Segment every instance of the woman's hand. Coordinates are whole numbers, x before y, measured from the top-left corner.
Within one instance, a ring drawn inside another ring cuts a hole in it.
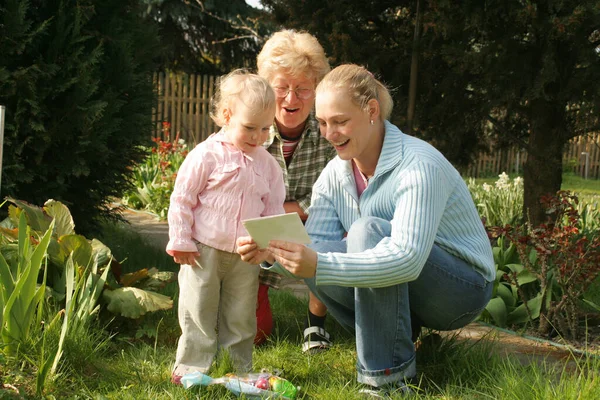
[[[311,278],[315,276],[318,257],[316,252],[304,245],[283,241],[272,240],[269,244],[268,250],[282,266],[295,275],[301,278]]]
[[[251,264],[259,264],[265,261],[269,262],[271,265],[275,260],[266,249],[260,249],[258,246],[250,236],[246,236],[244,237],[239,237],[236,242],[237,247],[236,252],[240,255],[242,260]]]
[[[181,264],[185,264],[193,266],[197,266],[201,268],[201,265],[198,263],[197,258],[201,254],[198,252],[188,252],[176,251],[172,251],[172,255],[174,259],[175,263]]]

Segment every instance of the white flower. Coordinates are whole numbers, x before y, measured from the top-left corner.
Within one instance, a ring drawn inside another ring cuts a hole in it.
[[[484,191],[489,193],[491,191],[492,187],[492,186],[486,183],[484,183],[483,182],[482,187]]]
[[[510,187],[510,179],[508,175],[504,172],[502,172],[499,176],[499,178],[495,183],[496,188],[501,189],[506,189]]]
[[[518,176],[519,177],[514,178],[513,183],[514,186],[517,187],[523,186],[523,178]]]

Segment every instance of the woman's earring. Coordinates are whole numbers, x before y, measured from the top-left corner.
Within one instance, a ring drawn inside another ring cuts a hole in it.
[[[372,125],[374,125],[374,122],[371,118],[370,123]]]

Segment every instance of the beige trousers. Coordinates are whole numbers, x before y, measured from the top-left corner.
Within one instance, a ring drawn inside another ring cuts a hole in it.
[[[207,372],[211,366],[214,358],[218,351],[227,349],[237,371],[246,372],[252,369],[253,342],[256,332],[256,312],[259,266],[249,264],[241,260],[239,254],[222,251],[203,244],[198,244],[200,266],[181,265],[178,276],[179,290],[178,316],[182,333],[178,345],[173,373],[182,376],[193,371]]]

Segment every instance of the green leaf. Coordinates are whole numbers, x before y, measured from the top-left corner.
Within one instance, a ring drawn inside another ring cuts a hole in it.
[[[92,253],[95,259],[98,268],[108,265],[112,259],[112,253],[109,247],[104,244],[100,241],[94,238],[91,242],[92,249]]]
[[[514,295],[513,291],[508,287],[505,284],[501,283],[500,285],[499,283],[497,290],[497,294],[504,302],[508,307],[514,307],[516,304],[517,299]]]
[[[506,267],[511,271],[517,274],[517,282],[522,286],[528,283],[534,282],[538,282],[537,276],[531,272],[522,265],[512,263],[514,264],[507,264]]]
[[[507,319],[507,310],[506,305],[503,299],[499,297],[491,298],[490,302],[486,305],[485,309],[489,314],[492,318],[495,324],[500,327],[505,327]]]
[[[73,261],[77,264],[84,267],[88,266],[92,258],[93,247],[83,235],[72,234],[74,235],[67,235],[59,237],[59,243],[61,247],[61,252],[67,254],[73,253]]]
[[[583,301],[584,302],[596,310],[600,312],[600,305],[597,304],[591,301],[586,299],[582,299]]]
[[[540,313],[542,301],[542,295],[538,294],[537,296],[527,301],[527,306],[531,314],[531,320],[527,312],[526,305],[522,304],[516,308],[516,309],[509,313],[507,320],[508,324],[520,324],[525,323],[538,318]]]
[[[11,202],[24,211],[27,217],[27,221],[32,230],[39,232],[45,232],[48,228],[53,219],[47,215],[42,208],[28,203],[24,201],[11,198],[6,199]]]
[[[8,298],[14,289],[15,283],[10,267],[3,256],[0,252],[0,301],[7,302]]]
[[[532,248],[528,256],[529,260],[532,265],[535,265],[537,262],[538,254],[536,250]]]
[[[124,317],[136,319],[149,312],[161,310],[166,310],[172,308],[173,302],[168,296],[132,287],[125,287],[112,290],[105,289],[102,296],[107,303],[107,310]]]
[[[44,205],[43,209],[49,216],[55,219],[55,230],[54,234],[58,237],[65,235],[70,235],[75,233],[75,225],[73,219],[69,210],[65,205],[58,201],[52,200],[48,200]]]

